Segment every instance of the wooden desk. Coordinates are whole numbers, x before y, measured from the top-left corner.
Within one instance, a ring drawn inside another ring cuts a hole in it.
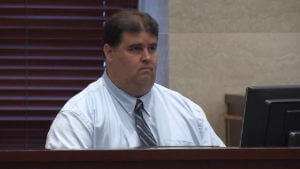
[[[295,169],[300,168],[300,148],[251,148],[247,149],[243,148],[191,148],[187,149],[181,148],[164,149],[141,149],[119,150],[108,150],[60,151],[39,150],[9,151],[0,151],[0,168],[3,169],[15,168],[20,169],[65,169],[69,168],[74,169],[137,169],[166,169],[170,168],[175,169],[245,169]]]

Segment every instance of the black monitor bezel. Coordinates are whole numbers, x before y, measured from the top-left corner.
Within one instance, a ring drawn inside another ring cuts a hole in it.
[[[266,100],[283,99],[300,99],[300,85],[284,85],[282,86],[256,86],[248,87],[246,91],[246,97],[244,105],[244,110],[243,121],[240,145],[242,147],[262,147],[266,146],[265,143],[265,134],[267,129],[268,113],[269,109],[267,103],[266,105]]]

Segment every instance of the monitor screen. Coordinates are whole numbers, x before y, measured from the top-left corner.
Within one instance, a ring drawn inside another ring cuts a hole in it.
[[[251,147],[274,146],[288,146],[290,141],[296,140],[295,138],[299,137],[300,127],[300,85],[290,85],[286,86],[264,86],[248,87],[246,92],[246,96],[244,110],[244,114],[241,138],[241,147]],[[297,136],[292,136],[295,132]],[[292,141],[290,146],[293,146]]]

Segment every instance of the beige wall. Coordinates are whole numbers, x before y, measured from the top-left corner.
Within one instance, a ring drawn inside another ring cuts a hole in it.
[[[169,0],[169,5],[170,69],[169,82],[170,88],[178,91],[200,105],[206,112],[208,119],[219,136],[225,141],[225,127],[223,115],[226,111],[226,106],[224,102],[224,97],[225,93],[244,94],[246,86],[257,85],[300,84],[300,0]]]

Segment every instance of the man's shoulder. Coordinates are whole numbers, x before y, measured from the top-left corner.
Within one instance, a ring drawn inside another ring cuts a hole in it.
[[[197,104],[188,98],[184,96],[178,92],[163,86],[158,84],[155,84],[153,88],[156,96],[159,95],[163,100],[167,100],[174,103],[177,103],[183,106],[184,105],[189,108],[192,107],[197,109],[201,109],[201,107]]]
[[[153,91],[158,94],[166,97],[179,99],[185,100],[188,99],[186,100],[190,100],[178,92],[174,90],[168,88],[159,84],[155,83],[153,87]]]
[[[104,79],[100,78],[95,81],[91,83],[85,88],[75,95],[69,99],[65,105],[64,105],[63,109],[67,109],[82,108],[93,105],[93,103],[99,101],[99,99],[101,95],[102,92],[103,94],[104,85],[103,80]]]
[[[205,118],[205,115],[203,110],[200,105],[197,104],[188,98],[182,95],[178,92],[167,88],[160,85],[156,84],[153,89],[154,89],[155,95],[154,97],[156,97],[155,100],[159,100],[157,101],[164,104],[162,105],[168,106],[173,110],[178,110],[177,112],[186,117],[189,116],[197,119],[201,119]]]
[[[91,96],[98,94],[98,92],[101,92],[101,87],[102,89],[104,85],[103,80],[104,79],[100,78],[95,81],[89,84],[88,86],[83,89],[78,93],[71,98],[75,100],[76,100],[80,99],[79,100],[87,97],[88,99]]]

